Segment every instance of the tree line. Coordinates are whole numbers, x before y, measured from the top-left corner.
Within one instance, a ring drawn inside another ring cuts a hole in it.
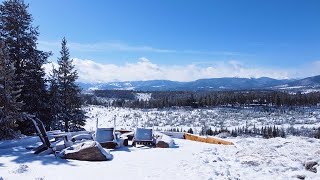
[[[249,128],[245,126],[234,128],[230,130],[227,128],[221,128],[212,130],[211,126],[208,128],[204,126],[200,129],[199,135],[206,136],[206,135],[211,136],[215,136],[222,133],[226,133],[233,137],[241,136],[245,135],[246,136],[260,136],[267,139],[271,138],[280,137],[284,138],[288,136],[288,135],[310,137],[320,139],[320,127],[318,128],[306,128],[308,127],[300,128],[296,128],[292,126],[291,126],[285,129],[284,128],[280,128],[274,125],[269,125],[271,126],[263,126],[259,128],[258,128],[254,126],[253,128]],[[191,128],[188,129],[188,131],[182,130],[182,129],[179,131],[179,128],[172,128],[165,131],[175,132],[185,132],[189,133],[194,134],[194,130]]]
[[[301,92],[293,93],[283,91],[263,90],[233,91],[211,91],[207,92],[199,91],[162,91],[144,92],[152,94],[151,99],[147,100],[139,100],[134,98],[135,91],[107,90],[98,90],[100,91],[95,91],[90,95],[85,95],[84,98],[88,104],[103,105],[107,105],[119,107],[140,108],[157,108],[180,107],[185,107],[187,106],[196,108],[201,107],[229,106],[233,107],[250,106],[285,106],[289,107],[298,106],[315,106],[320,104],[320,92],[302,93]],[[97,97],[108,98],[114,98],[113,102],[107,101],[109,102],[102,101]],[[139,93],[143,93],[140,90]]]
[[[45,71],[43,65],[48,63],[48,58],[53,54],[50,52],[46,52],[38,49],[37,44],[39,33],[39,28],[33,25],[33,20],[32,16],[28,11],[28,4],[25,4],[23,0],[4,0],[0,6],[0,139],[4,139],[16,137],[20,134],[30,134],[34,132],[34,128],[28,118],[38,118],[42,120],[47,129],[53,130],[58,129],[68,130],[77,129],[84,125],[84,113],[81,109],[82,103],[80,93],[80,89],[75,82],[78,77],[77,72],[72,64],[72,59],[69,58],[69,51],[66,45],[67,43],[65,37],[62,41],[60,55],[57,61],[59,67],[53,67],[50,77],[46,77]]]

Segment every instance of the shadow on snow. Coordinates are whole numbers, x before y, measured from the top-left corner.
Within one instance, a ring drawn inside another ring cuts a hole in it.
[[[66,159],[56,158],[53,154],[47,155],[39,155],[32,153],[34,152],[27,147],[38,145],[39,143],[39,138],[37,137],[25,137],[27,138],[16,139],[18,140],[13,140],[1,141],[0,144],[0,157],[10,158],[10,161],[19,164],[36,162],[40,162],[43,165],[55,165],[66,164],[71,166],[75,166],[76,165],[71,162],[73,161],[64,160]],[[2,167],[6,165],[2,162],[0,162],[0,167]]]

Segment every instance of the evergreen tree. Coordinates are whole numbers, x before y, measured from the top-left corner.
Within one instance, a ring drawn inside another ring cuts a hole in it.
[[[257,130],[255,125],[254,123],[253,130],[253,134],[256,135],[257,134]]]
[[[314,136],[315,138],[320,139],[320,126],[316,131],[316,132]]]
[[[208,130],[207,128],[206,134],[210,136],[214,135],[214,133],[211,128],[211,126]]]
[[[202,127],[201,128],[200,135],[204,136],[205,134],[206,136],[206,127],[204,126]]]
[[[281,129],[281,137],[284,138],[286,137],[285,131],[282,127]]]
[[[58,60],[59,69],[58,70],[58,83],[61,100],[62,104],[61,113],[61,119],[63,120],[64,124],[65,131],[74,130],[80,130],[81,126],[85,125],[85,117],[84,112],[81,108],[82,102],[80,95],[80,89],[76,83],[78,76],[77,72],[74,68],[73,61],[74,60],[70,59],[69,50],[67,47],[67,42],[65,38],[63,38],[62,43],[62,47],[60,52],[61,56]]]
[[[275,124],[272,130],[272,137],[278,137],[278,132],[275,126]]]
[[[62,129],[60,120],[59,122],[59,116],[61,112],[62,102],[61,103],[61,98],[59,90],[58,77],[57,70],[56,70],[53,65],[52,70],[49,76],[49,87],[48,92],[49,96],[49,100],[50,114],[51,118],[50,129],[53,130]]]
[[[272,127],[270,125],[267,129],[268,138],[273,138],[273,136]]]
[[[21,86],[22,88],[21,95],[18,100],[23,102],[23,106],[21,108],[21,112],[25,112],[28,114],[41,118],[45,122],[44,116],[45,117],[47,105],[45,104],[46,94],[45,78],[44,80],[45,73],[42,65],[47,62],[47,59],[51,53],[40,51],[37,48],[37,38],[39,34],[38,28],[31,25],[33,20],[31,14],[27,12],[28,6],[23,0],[5,0],[0,7],[0,21],[1,39],[3,39],[8,49],[8,55],[10,60],[14,64],[15,72],[15,81],[20,84],[13,89],[17,91]],[[29,134],[34,131],[34,129],[29,121],[20,121],[18,129],[25,134]]]
[[[15,70],[13,64],[9,59],[5,45],[3,41],[0,41],[0,139],[13,138],[16,134],[14,131],[14,129],[17,125],[16,121],[21,120],[21,114],[19,113],[22,103],[17,101],[21,91],[12,89],[16,86],[15,79]]]
[[[193,129],[191,128],[186,132],[192,134],[193,134]]]
[[[264,127],[263,129],[263,126],[261,131],[262,133],[263,138],[269,138],[267,127]]]
[[[235,129],[231,131],[231,136],[233,137],[237,137],[238,136],[237,131],[236,129]]]

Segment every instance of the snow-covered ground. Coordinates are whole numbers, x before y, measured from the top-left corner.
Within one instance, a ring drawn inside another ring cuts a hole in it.
[[[320,179],[320,166],[316,166],[318,173],[307,171],[304,167],[304,161],[315,161],[320,163],[320,140],[312,138],[288,136],[287,138],[279,138],[265,139],[257,137],[239,137],[226,139],[236,144],[229,146],[208,144],[180,139],[174,139],[175,143],[174,148],[163,149],[159,148],[146,148],[124,147],[110,151],[114,159],[103,162],[92,162],[58,159],[51,155],[35,155],[25,147],[39,145],[39,137],[26,137],[18,140],[0,141],[0,180],[21,179],[46,179],[119,179],[182,179],[190,179],[194,180],[213,179],[295,179],[299,176],[316,180]],[[285,113],[273,113],[267,114],[250,110],[236,111],[221,109],[182,109],[152,110],[109,108],[98,106],[86,107],[88,119],[85,129],[94,130],[96,123],[96,119],[99,119],[99,127],[113,126],[115,118],[117,127],[132,128],[138,125],[152,126],[151,122],[155,121],[157,128],[176,127],[174,126],[185,127],[201,125],[202,119],[207,120],[210,125],[221,119],[225,118],[224,126],[241,125],[246,121],[266,124],[281,120],[286,123],[288,119],[292,121],[312,125],[319,123],[319,114],[318,110],[293,111]]]
[[[116,120],[116,125],[118,128],[131,129],[134,127],[139,126],[154,127],[155,129],[168,130],[174,127],[185,130],[192,128],[197,132],[205,125],[213,129],[218,129],[222,127],[227,128],[230,130],[236,127],[246,126],[251,127],[271,126],[276,125],[281,128],[286,128],[290,126],[293,126],[297,128],[305,127],[312,128],[316,128],[320,127],[320,110],[316,108],[305,108],[307,109],[299,108],[292,110],[272,110],[272,112],[250,109],[215,108],[207,109],[180,108],[162,109],[161,110],[155,109],[137,109],[112,107],[96,106],[89,106],[84,108],[87,113],[88,118],[85,128],[88,130],[95,130],[97,119],[99,123],[99,127],[103,127],[114,126],[114,120]]]
[[[309,160],[320,161],[320,140],[309,138],[295,137],[267,139],[257,138],[241,138],[229,139],[236,144],[232,146],[214,145],[179,139],[175,139],[176,147],[168,149],[152,148],[142,148],[126,147],[116,150],[110,151],[114,158],[110,161],[100,162],[91,162],[71,160],[57,159],[52,155],[41,156],[32,154],[29,150],[24,148],[29,145],[34,145],[36,138],[28,137],[17,141],[4,141],[0,142],[0,179],[8,180],[13,179],[56,179],[133,179],[193,179],[191,180],[213,179],[296,179],[297,175],[306,176],[306,179],[320,179],[320,166],[317,167],[318,173],[309,172],[304,169],[303,163]]]
[[[151,95],[153,94],[149,93],[135,93],[136,95],[136,99],[140,100],[141,102],[141,100],[145,101],[149,101],[151,99]]]

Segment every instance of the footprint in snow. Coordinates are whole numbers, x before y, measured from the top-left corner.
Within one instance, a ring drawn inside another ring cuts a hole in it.
[[[203,163],[206,164],[210,163],[208,162],[210,161],[206,158],[207,159],[203,159]]]
[[[23,164],[19,165],[19,167],[12,171],[11,172],[11,173],[18,174],[24,173],[27,172],[29,167],[27,165]]]
[[[34,179],[36,180],[45,180],[45,177],[38,177],[36,178]]]

